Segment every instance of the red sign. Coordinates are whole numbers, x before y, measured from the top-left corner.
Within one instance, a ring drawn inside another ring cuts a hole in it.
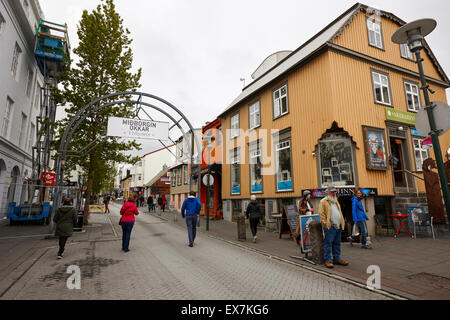
[[[47,172],[46,171],[45,180],[44,177],[44,172],[42,172],[41,177],[42,182],[43,180],[43,185],[48,186],[53,186],[55,185],[56,175],[55,173]]]

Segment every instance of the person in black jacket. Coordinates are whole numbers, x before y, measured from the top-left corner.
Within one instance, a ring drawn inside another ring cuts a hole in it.
[[[256,196],[252,194],[251,198],[251,202],[248,205],[246,211],[246,218],[249,219],[251,231],[253,236],[253,242],[256,243],[257,238],[256,233],[257,235],[257,226],[259,222],[263,217],[263,213],[260,207],[260,206],[256,200]]]
[[[149,195],[148,200],[147,198],[148,209],[150,213],[153,209],[153,199],[152,195]]]

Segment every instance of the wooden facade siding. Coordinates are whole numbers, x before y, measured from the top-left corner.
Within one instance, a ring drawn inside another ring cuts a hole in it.
[[[293,184],[294,192],[276,192],[276,175],[263,175],[263,193],[257,197],[269,198],[300,197],[303,189],[320,188],[318,173],[318,160],[316,147],[323,134],[331,127],[334,121],[349,134],[354,143],[354,165],[357,184],[362,187],[378,188],[378,195],[394,195],[393,177],[391,166],[387,171],[367,170],[363,131],[363,125],[380,128],[385,131],[387,156],[391,155],[386,127],[386,106],[375,102],[371,69],[388,74],[390,90],[391,107],[398,110],[407,111],[407,105],[404,84],[404,79],[419,83],[418,78],[400,71],[392,70],[364,59],[356,59],[352,56],[335,50],[329,50],[320,53],[299,68],[289,72],[259,92],[254,93],[230,112],[223,114],[222,119],[223,146],[222,187],[222,199],[250,199],[249,151],[247,143],[256,138],[246,138],[245,148],[241,158],[241,194],[231,196],[230,177],[229,150],[233,148],[226,131],[230,128],[230,117],[239,112],[239,124],[241,129],[245,131],[249,129],[249,104],[259,100],[261,123],[253,132],[258,133],[264,128],[269,134],[261,138],[269,140],[269,150],[263,150],[262,154],[268,157],[272,156],[273,143],[269,133],[272,128],[280,130],[291,128],[291,153]],[[385,51],[369,46],[367,37],[366,14],[361,11],[334,41],[338,45],[345,47],[412,71],[417,72],[417,65],[413,62],[400,57],[400,48],[390,40],[392,34],[400,25],[386,18],[381,18]],[[289,113],[273,120],[272,91],[287,83]],[[425,72],[428,77],[443,80],[427,54],[423,54]],[[428,83],[435,93],[430,96],[431,100],[447,102],[445,90],[445,85],[432,84]],[[399,123],[395,124],[408,129],[407,142],[412,171],[415,171],[414,151],[410,131],[408,125]],[[443,155],[450,146],[450,131],[439,137]],[[415,184],[418,192],[425,192],[424,183],[415,177]],[[421,106],[425,105],[421,91]],[[430,155],[434,156],[431,150]]]
[[[335,39],[334,43],[353,50],[416,72],[418,70],[415,62],[401,57],[400,46],[392,42],[391,38],[394,32],[401,26],[397,23],[386,18],[381,18],[382,34],[384,46],[384,50],[379,49],[369,45],[368,35],[367,31],[366,20],[370,15],[364,12],[359,12],[354,18],[352,22],[345,29],[340,36]],[[444,80],[440,75],[437,69],[433,64],[425,49],[420,52],[425,60],[423,63],[425,75],[437,79]]]

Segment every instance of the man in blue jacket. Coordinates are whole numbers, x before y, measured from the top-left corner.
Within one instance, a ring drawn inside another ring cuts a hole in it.
[[[186,222],[188,230],[189,246],[193,247],[194,242],[196,235],[196,229],[198,216],[200,212],[201,208],[201,203],[199,199],[194,195],[196,195],[194,191],[191,191],[189,197],[184,200],[181,210],[182,218],[186,218]]]
[[[354,196],[352,198],[352,211],[353,221],[357,226],[359,230],[361,236],[361,240],[362,248],[368,249],[372,248],[367,244],[367,229],[365,221],[369,219],[364,210],[364,208],[361,202],[362,194],[361,190],[357,189]],[[349,241],[353,241],[353,237],[349,237]]]

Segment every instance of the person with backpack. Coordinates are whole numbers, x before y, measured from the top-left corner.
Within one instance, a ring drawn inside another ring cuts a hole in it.
[[[163,212],[165,212],[165,207],[167,202],[166,197],[164,194],[162,197],[162,202],[161,204]]]
[[[53,220],[56,224],[55,236],[59,236],[59,250],[57,256],[58,259],[62,259],[65,248],[66,243],[68,238],[73,235],[73,229],[77,222],[77,213],[76,209],[72,205],[72,198],[65,198],[61,207],[57,210]]]
[[[186,219],[186,221],[188,232],[189,247],[193,247],[196,235],[196,231],[198,216],[200,212],[201,208],[201,202],[196,196],[195,192],[191,191],[188,197],[184,200],[182,205],[181,212],[182,217]]]
[[[135,204],[135,199],[133,195],[130,195],[127,202],[125,202],[120,210],[121,217],[119,225],[121,225],[123,233],[122,240],[122,250],[125,252],[131,251],[129,249],[129,244],[131,236],[131,232],[133,228],[135,222],[135,218],[139,213],[139,212]]]
[[[256,195],[251,195],[251,201],[247,206],[247,208],[245,214],[246,214],[246,218],[249,219],[250,228],[253,236],[253,242],[256,243],[257,237],[257,227],[259,222],[263,217],[264,215],[256,199]]]

